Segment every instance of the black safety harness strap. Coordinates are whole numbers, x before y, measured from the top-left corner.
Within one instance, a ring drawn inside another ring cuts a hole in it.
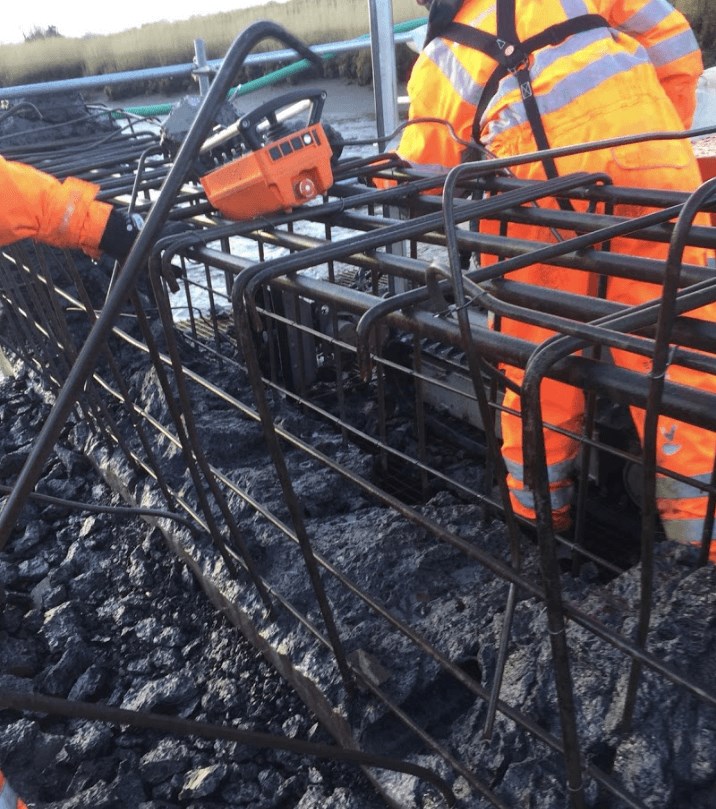
[[[547,46],[559,44],[572,35],[586,31],[609,26],[605,18],[595,14],[582,15],[551,26],[521,42],[517,34],[515,22],[515,0],[497,0],[497,36],[462,23],[451,22],[440,31],[440,37],[480,51],[498,63],[484,87],[473,119],[473,138],[479,143],[481,131],[481,120],[491,100],[495,96],[500,81],[508,74],[514,75],[518,83],[527,117],[534,135],[536,145],[539,150],[546,150],[550,148],[544,125],[534,93],[530,71],[530,58],[533,53]],[[558,175],[553,158],[547,157],[542,160],[547,176],[552,178]]]

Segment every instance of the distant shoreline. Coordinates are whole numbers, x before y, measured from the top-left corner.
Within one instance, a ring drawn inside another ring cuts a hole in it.
[[[236,103],[240,109],[249,110],[273,98],[277,98],[284,93],[304,87],[308,89],[316,88],[325,89],[327,96],[322,119],[329,121],[351,120],[359,117],[375,119],[375,105],[372,85],[361,86],[352,80],[318,77],[300,84],[278,84],[260,89],[239,98]],[[97,92],[92,94],[84,93],[85,101],[90,104],[105,104],[113,108],[128,109],[165,104],[175,104],[188,95],[197,95],[199,92],[167,95],[159,94],[138,95],[122,100],[120,104],[109,101],[104,93]],[[406,92],[405,85],[401,83],[398,87],[398,95],[403,96]]]
[[[339,15],[335,13],[336,0],[291,0],[285,3],[268,2],[260,6],[207,15],[198,15],[182,21],[153,23],[111,35],[76,39],[64,37],[50,25],[30,41],[0,48],[0,87],[12,87],[31,83],[141,72],[141,78],[134,76],[114,82],[108,95],[117,102],[144,92],[166,94],[191,91],[193,83],[189,75],[194,54],[193,42],[203,41],[206,58],[210,61],[222,59],[239,36],[256,24],[272,23],[306,46],[357,41],[370,33],[370,22],[365,0],[342,4]],[[349,51],[327,54],[323,61],[325,74],[367,84],[371,79],[371,57],[366,38]],[[423,24],[425,20],[414,0],[392,0],[394,24],[410,30]],[[269,63],[251,64],[244,62],[236,67],[236,81],[247,81],[264,76],[272,67]],[[406,45],[397,44],[395,50],[401,76],[408,71],[416,56]],[[252,51],[269,51],[277,39],[266,35],[261,38],[262,29],[257,28],[253,34],[258,40],[253,42]],[[153,75],[149,70],[169,66],[182,67],[180,71]]]

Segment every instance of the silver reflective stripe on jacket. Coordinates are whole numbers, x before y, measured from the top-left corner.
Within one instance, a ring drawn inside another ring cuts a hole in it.
[[[429,43],[425,50],[425,54],[431,59],[437,68],[445,77],[456,93],[463,101],[476,107],[480,100],[484,85],[476,83],[471,73],[464,68],[451,49],[446,40],[437,37]]]
[[[650,60],[657,67],[664,65],[695,52],[699,49],[698,43],[692,30],[678,32],[667,40],[663,40],[646,49]],[[643,35],[662,23],[674,10],[673,6],[665,0],[652,0],[648,4],[634,14],[620,25],[619,30],[631,36],[636,37]]]
[[[641,48],[634,54],[624,51],[612,53],[584,65],[581,69],[568,73],[546,93],[538,93],[536,97],[542,117],[557,112],[573,103],[574,99],[596,88],[608,79],[631,70],[636,66],[647,62],[646,52]],[[498,135],[517,127],[524,126],[528,122],[526,110],[519,93],[515,102],[507,105],[501,109],[494,120],[489,120],[492,110],[500,106],[505,96],[518,90],[516,76],[508,75],[500,83],[498,91],[490,103],[482,119],[489,121],[483,139],[486,146]],[[543,72],[552,68],[555,62],[565,57],[569,57],[589,46],[600,41],[612,40],[607,30],[596,30],[575,34],[561,44],[536,53],[531,69],[532,85],[537,85]]]

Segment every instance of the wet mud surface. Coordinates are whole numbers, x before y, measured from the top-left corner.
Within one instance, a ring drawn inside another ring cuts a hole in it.
[[[0,579],[6,594],[0,621],[0,688],[176,716],[315,742],[332,742],[305,706],[279,675],[209,601],[190,571],[169,552],[160,533],[139,518],[78,512],[74,509],[32,502],[25,509],[11,541],[0,556]],[[231,742],[168,735],[98,722],[0,710],[0,765],[16,789],[31,806],[62,809],[136,806],[146,809],[180,807],[300,807],[304,809],[343,809],[385,806],[358,768]],[[0,380],[0,480],[7,485],[16,476],[49,407],[42,394],[20,370],[16,379]],[[83,456],[63,441],[36,489],[54,497],[103,505],[121,505]]]

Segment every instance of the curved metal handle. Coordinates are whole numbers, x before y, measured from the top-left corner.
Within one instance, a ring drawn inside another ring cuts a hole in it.
[[[274,127],[288,116],[281,116],[282,111],[290,113],[290,108],[306,100],[310,105],[310,111],[307,126],[314,125],[320,121],[327,93],[321,89],[297,89],[273,99],[267,101],[242,117],[239,123],[239,130],[247,145],[253,150],[260,149],[265,143],[259,128],[265,121],[270,127]]]

